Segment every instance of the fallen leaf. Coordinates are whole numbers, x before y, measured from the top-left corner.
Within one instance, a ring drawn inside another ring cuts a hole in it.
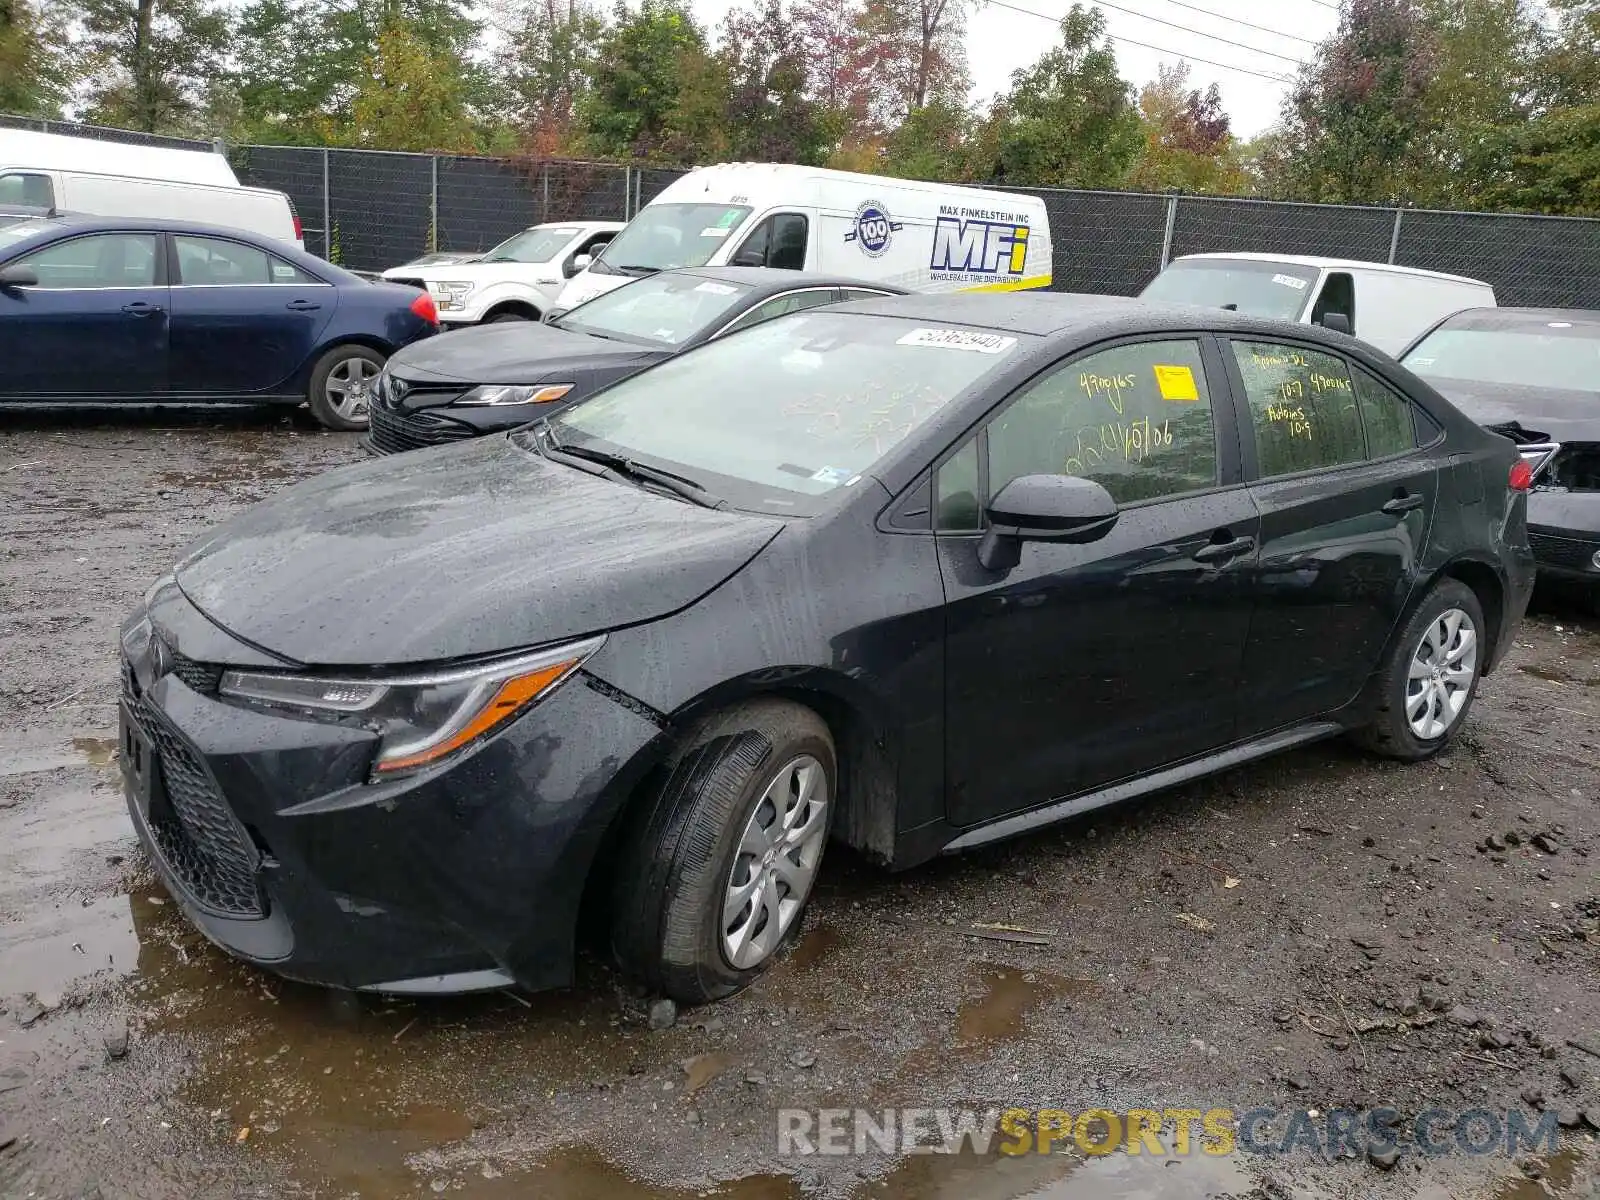
[[[1223,885],[1225,889],[1232,889],[1238,887],[1241,881],[1240,878],[1231,877],[1225,877]]]
[[[1175,914],[1177,920],[1204,934],[1212,934],[1215,930],[1214,923],[1195,914],[1183,912]]]
[[[250,1127],[241,1127],[236,1136],[236,1143],[242,1143],[246,1141],[250,1132]]]

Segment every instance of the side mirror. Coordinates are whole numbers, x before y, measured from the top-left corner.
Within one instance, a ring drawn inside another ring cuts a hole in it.
[[[9,289],[30,286],[37,286],[39,282],[37,274],[32,268],[19,265],[14,265],[0,268],[0,289]]]
[[[587,269],[593,263],[593,255],[586,253],[579,253],[572,258],[565,274],[569,278]]]
[[[1119,519],[1116,502],[1102,485],[1090,480],[1064,475],[1041,474],[1017,477],[1000,490],[987,507],[989,526],[979,542],[977,551],[980,564],[990,570],[1007,570],[1019,563],[1021,543],[1028,541],[1085,544],[1104,537]]]
[[[730,260],[729,265],[740,267],[762,267],[766,265],[765,256],[762,251],[753,249],[743,249]]]
[[[1320,323],[1323,327],[1332,331],[1348,335],[1352,334],[1352,324],[1350,319],[1346,314],[1339,312],[1327,312],[1322,317]]]

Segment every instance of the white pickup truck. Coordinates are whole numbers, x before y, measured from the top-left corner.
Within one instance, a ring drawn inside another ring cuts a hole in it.
[[[383,279],[427,290],[434,299],[442,326],[451,327],[510,320],[540,320],[568,279],[580,271],[579,256],[592,256],[624,226],[620,223],[591,221],[542,224],[520,232],[470,262],[420,265],[415,263],[385,270]]]

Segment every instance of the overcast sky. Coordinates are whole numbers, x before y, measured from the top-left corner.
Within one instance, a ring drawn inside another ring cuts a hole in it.
[[[1189,58],[1195,88],[1218,84],[1236,136],[1250,139],[1275,121],[1288,84],[1264,76],[1292,76],[1315,42],[1333,33],[1339,19],[1332,0],[1134,0],[1115,0],[1117,8],[1101,5],[1115,49],[1121,73],[1138,87],[1155,77],[1158,65]],[[974,99],[983,101],[1008,88],[1012,71],[1030,64],[1053,42],[1053,26],[1068,10],[1071,0],[1005,0],[1006,8],[998,1],[982,5],[969,15],[968,51]],[[714,30],[732,6],[732,0],[691,0],[696,16]],[[1255,75],[1211,65],[1201,59],[1259,73]],[[1224,15],[1203,15],[1198,9]]]

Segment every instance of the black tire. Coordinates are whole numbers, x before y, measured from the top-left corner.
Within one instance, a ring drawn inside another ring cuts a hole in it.
[[[539,319],[537,315],[515,310],[496,313],[483,323],[526,322],[530,321],[537,322]]]
[[[353,360],[364,360],[380,369],[386,360],[384,354],[365,346],[354,344],[345,344],[330,348],[317,362],[312,372],[307,392],[307,404],[314,418],[326,429],[343,432],[364,430],[369,426],[366,417],[349,418],[339,413],[327,396],[327,386],[330,375],[342,365]]]
[[[617,855],[611,907],[611,946],[619,967],[651,990],[685,1004],[698,1004],[728,996],[748,985],[779,957],[804,922],[804,901],[771,951],[758,963],[738,969],[724,952],[722,912],[746,827],[781,770],[805,754],[822,766],[829,801],[824,819],[830,821],[837,806],[835,750],[826,725],[813,711],[790,701],[762,700],[739,705],[702,724],[667,761],[658,782],[632,813]]]
[[[1373,722],[1352,734],[1357,742],[1374,753],[1405,761],[1420,761],[1439,753],[1462,730],[1476,694],[1488,648],[1488,634],[1481,604],[1472,589],[1458,580],[1447,578],[1438,582],[1415,610],[1395,640],[1382,667],[1372,684]],[[1410,667],[1426,632],[1446,612],[1453,609],[1467,614],[1477,634],[1477,649],[1471,683],[1459,712],[1441,735],[1424,740],[1407,720],[1406,706]]]

